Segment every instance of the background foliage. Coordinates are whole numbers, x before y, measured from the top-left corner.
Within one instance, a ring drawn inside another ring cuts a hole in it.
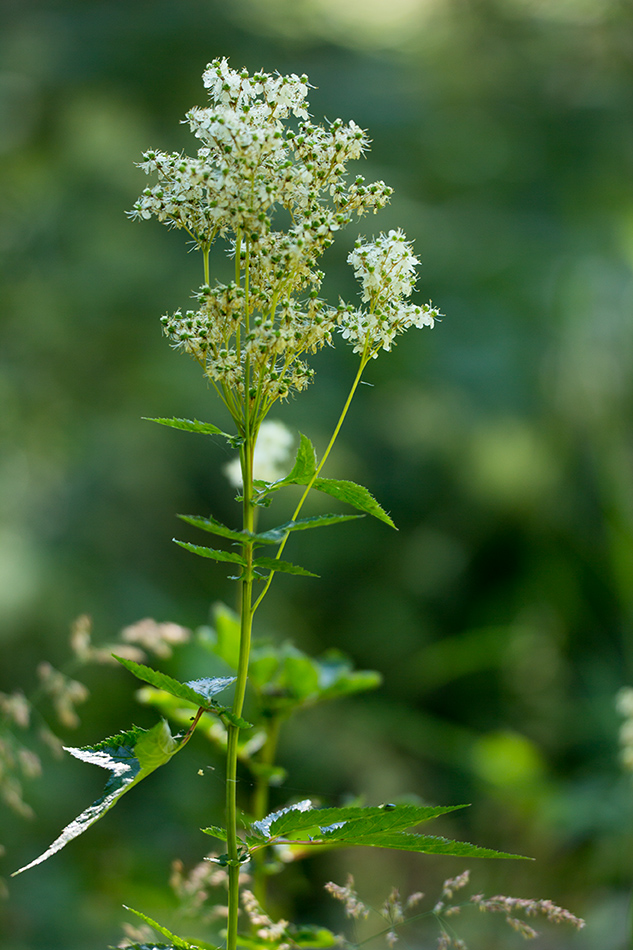
[[[229,55],[232,65],[310,75],[314,117],[353,119],[370,130],[374,145],[363,173],[394,185],[395,201],[363,233],[403,226],[423,260],[422,300],[431,296],[447,316],[435,331],[411,335],[371,368],[327,473],[367,483],[400,527],[399,534],[368,520],[293,541],[293,558],[321,574],[321,580],[278,578],[259,620],[266,632],[316,654],[334,645],[385,676],[380,691],[306,714],[286,733],[280,756],[292,776],[277,800],[314,793],[336,805],[350,792],[373,804],[413,792],[430,802],[475,804],[446,825],[459,838],[536,856],[537,862],[473,867],[478,887],[556,900],[589,920],[582,935],[552,934],[544,946],[622,948],[633,870],[631,783],[618,764],[616,691],[633,680],[632,303],[633,295],[633,12],[626,0],[298,0],[4,1],[0,15],[1,289],[0,691],[35,690],[37,663],[67,664],[69,623],[80,613],[92,614],[96,641],[110,641],[121,627],[147,616],[193,626],[207,622],[211,602],[231,596],[223,574],[172,545],[176,511],[212,510],[224,522],[234,517],[225,446],[142,423],[140,416],[193,416],[225,425],[194,364],[169,352],[157,317],[185,303],[200,277],[197,257],[185,254],[181,236],[124,217],[146,181],[133,165],[145,147],[192,148],[179,118],[204,97],[199,74],[214,56]],[[118,941],[122,899],[158,918],[172,857],[195,863],[207,847],[193,830],[211,821],[221,793],[202,743],[192,747],[56,860],[15,880],[1,909],[5,950],[102,946]],[[345,851],[289,873],[289,895],[300,918],[343,924],[319,890],[322,881],[353,869],[361,895],[379,904],[392,884],[433,892],[460,862]],[[24,793],[35,819],[3,813],[4,875],[36,855],[94,797],[102,778],[80,764],[50,756]],[[133,702],[133,685],[124,670],[100,666],[81,675],[92,692],[76,729],[59,728],[65,743],[75,746],[156,718]],[[355,359],[344,348],[321,355],[310,394],[274,414],[323,446],[350,381]],[[352,234],[328,254],[330,300],[356,293],[345,258]],[[186,649],[164,666],[174,674],[203,675]],[[505,934],[486,937],[481,947],[511,946]]]

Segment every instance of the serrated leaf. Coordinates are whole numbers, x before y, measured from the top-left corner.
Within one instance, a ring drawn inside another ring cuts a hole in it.
[[[183,515],[179,513],[178,518],[204,531],[242,543],[249,541],[256,537],[253,533],[241,530],[237,530],[231,529],[221,523],[211,516],[207,518],[199,516]]]
[[[305,950],[325,950],[330,947],[341,946],[341,938],[325,928],[304,926],[299,928],[289,924],[279,938],[271,940],[268,936],[266,939],[242,934],[237,934],[237,945],[248,950],[273,950],[281,944],[289,944],[294,948],[305,948]]]
[[[274,485],[277,486],[283,484],[306,484],[315,473],[317,466],[317,458],[315,449],[309,438],[300,432],[300,442],[293,467],[287,475]]]
[[[361,515],[324,514],[326,515],[313,516],[289,522],[263,532],[258,533],[253,536],[258,543],[280,543],[287,534],[296,531],[309,529],[352,520],[362,517]]]
[[[201,830],[202,832],[223,841],[227,840],[227,830],[218,826],[210,826]]]
[[[322,478],[317,478],[313,485],[315,489],[328,494],[384,522],[395,529],[395,525],[391,518],[366,488],[351,481]]]
[[[266,557],[258,557],[253,562],[253,567],[296,575],[318,577],[318,575],[292,563],[274,558]]]
[[[136,943],[129,944],[125,943],[126,950],[176,950],[172,944],[167,944],[154,942],[140,944]]]
[[[232,552],[228,552],[188,543],[173,539],[174,542],[186,550],[199,556],[212,559],[217,561],[235,563],[245,567],[247,566],[246,560],[239,554]]]
[[[18,874],[43,862],[85,831],[115,805],[119,799],[158,767],[164,764],[179,750],[180,746],[173,737],[166,722],[162,720],[148,731],[137,727],[92,746],[65,749],[71,754],[82,761],[97,765],[113,773],[107,782],[103,794],[63,830],[61,834],[43,854],[13,874]]]
[[[350,835],[352,826],[357,826],[366,834],[406,829],[445,814],[467,807],[466,805],[438,806],[397,805],[393,807],[379,806],[353,806],[322,808],[314,809],[311,801],[307,800],[274,813],[261,821],[253,824],[255,830],[271,838],[289,838],[299,831],[313,829],[322,829],[343,822],[347,825]]]
[[[439,854],[463,857],[532,860],[524,856],[503,852],[441,837],[399,832],[362,835],[357,836],[352,833],[346,834],[347,825],[343,828],[334,828],[325,832],[320,840],[327,842],[337,841],[340,845],[353,846],[366,846],[410,851],[427,854]]]
[[[364,513],[369,514],[395,528],[395,525],[390,517],[366,488],[351,481],[325,478],[316,478],[312,487],[353,506]],[[315,449],[309,439],[300,433],[300,444],[294,466],[288,475],[268,487],[268,492],[276,491],[287,484],[307,485],[312,479],[317,469],[317,461]]]
[[[123,905],[124,908],[134,914],[155,930],[160,933],[171,941],[174,950],[197,950],[198,944],[193,944],[184,939],[179,937],[146,915],[126,905]]]
[[[220,435],[232,442],[237,438],[225,432],[213,424],[201,422],[197,420],[191,420],[179,418],[161,418],[141,417],[145,421],[151,421],[163,425],[187,431],[203,434]]]
[[[212,698],[235,682],[235,677],[223,677],[203,678],[183,683],[163,673],[131,660],[125,659],[113,654],[119,663],[139,679],[180,699],[191,703],[195,706],[210,709],[217,708],[218,704]]]
[[[289,824],[292,829],[296,826],[293,822],[293,818],[300,815],[305,812],[315,812],[311,800],[304,800],[278,810],[270,814],[263,819],[252,823],[251,828],[259,835],[264,838],[274,837],[271,829],[274,823],[279,822],[286,816],[290,816]]]

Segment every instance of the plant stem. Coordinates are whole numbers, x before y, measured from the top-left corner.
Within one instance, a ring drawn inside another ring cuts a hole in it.
[[[257,764],[266,767],[271,767],[275,759],[282,720],[281,715],[272,715],[268,722],[266,731],[267,737]],[[252,804],[253,817],[259,821],[267,815],[269,805],[270,775],[265,771],[257,776]],[[266,899],[266,884],[267,878],[265,873],[263,852],[257,852],[252,856],[254,861],[253,891],[260,906],[264,906]]]
[[[230,723],[227,732],[226,799],[226,810],[228,866],[228,899],[227,950],[236,950],[239,907],[239,840],[237,834],[237,762],[239,727]],[[252,623],[253,542],[245,542],[242,549],[246,563],[241,580],[241,622],[238,667],[232,712],[235,717],[242,717],[249,661]],[[243,482],[243,528],[252,532],[254,524],[254,510],[252,501],[253,457],[256,435],[247,424],[245,440],[241,449],[241,459]]]
[[[305,489],[291,518],[293,522],[297,518],[309,493],[321,471],[335,443],[363,374],[365,368],[370,358],[369,340],[366,340],[359,367],[351,388],[332,435],[321,460]],[[253,606],[253,613],[255,612],[264,598],[270,586],[274,573],[273,569],[268,576],[263,590]],[[290,533],[286,533],[275,555],[276,559],[280,558]]]

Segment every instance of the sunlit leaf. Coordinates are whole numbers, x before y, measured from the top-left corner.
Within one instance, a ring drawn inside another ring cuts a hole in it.
[[[61,834],[43,854],[13,874],[18,874],[43,862],[85,831],[114,806],[121,797],[157,768],[166,763],[181,747],[173,737],[166,722],[162,720],[148,731],[137,727],[92,746],[65,749],[71,754],[82,761],[102,767],[112,772],[102,795],[63,830]]]

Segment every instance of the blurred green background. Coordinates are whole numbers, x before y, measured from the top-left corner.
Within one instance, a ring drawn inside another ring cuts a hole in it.
[[[398,533],[367,519],[293,540],[292,558],[320,573],[320,581],[278,578],[260,617],[261,630],[316,654],[334,645],[385,676],[380,691],[306,714],[286,731],[280,758],[292,774],[274,802],[314,794],[336,805],[350,792],[373,804],[412,792],[433,803],[474,803],[441,829],[459,838],[536,857],[535,862],[474,865],[475,889],[554,899],[589,921],[583,934],[549,931],[542,947],[617,950],[628,946],[627,917],[633,877],[633,787],[618,761],[617,689],[633,682],[633,8],[628,0],[114,0],[3,0],[0,15],[0,246],[2,253],[0,351],[0,690],[33,692],[42,659],[62,669],[69,661],[68,626],[78,614],[90,613],[97,642],[112,640],[121,627],[148,616],[194,627],[207,621],[211,602],[234,597],[223,572],[171,545],[177,511],[209,512],[232,524],[237,514],[221,468],[230,456],[224,445],[141,422],[141,416],[186,416],[227,424],[193,363],[169,350],[157,318],[182,305],[200,282],[200,263],[177,232],[125,218],[146,179],[134,165],[145,147],[194,150],[194,142],[179,121],[191,105],[204,103],[200,74],[212,57],[227,55],[233,66],[310,75],[314,119],[352,118],[370,131],[374,146],[361,172],[395,187],[391,207],[360,224],[364,235],[402,226],[422,259],[421,300],[431,298],[447,316],[433,332],[411,333],[370,367],[327,473],[367,484],[401,528]],[[168,921],[172,901],[162,893],[173,857],[194,864],[209,846],[196,829],[218,819],[221,765],[199,777],[210,757],[202,740],[52,861],[10,882],[0,909],[3,950],[105,947],[121,939],[122,901]],[[321,882],[354,871],[361,894],[379,905],[393,884],[435,895],[443,878],[464,870],[461,861],[344,852],[291,871],[278,910],[342,929],[338,908],[321,896]],[[24,783],[31,821],[1,806],[2,875],[33,858],[99,793],[103,777],[80,763],[43,754],[44,776]],[[134,684],[124,670],[90,667],[79,676],[92,690],[76,730],[58,727],[45,704],[41,710],[68,745],[94,742],[135,722],[148,727],[156,715],[134,703]],[[323,449],[356,367],[350,350],[340,346],[316,359],[317,379],[308,394],[273,413]],[[328,299],[357,293],[345,258],[355,236],[350,230],[326,257]],[[521,938],[500,927],[471,940],[473,950],[520,946]],[[163,666],[174,674],[197,663],[189,654]],[[327,499],[314,499],[314,510],[329,510]]]

